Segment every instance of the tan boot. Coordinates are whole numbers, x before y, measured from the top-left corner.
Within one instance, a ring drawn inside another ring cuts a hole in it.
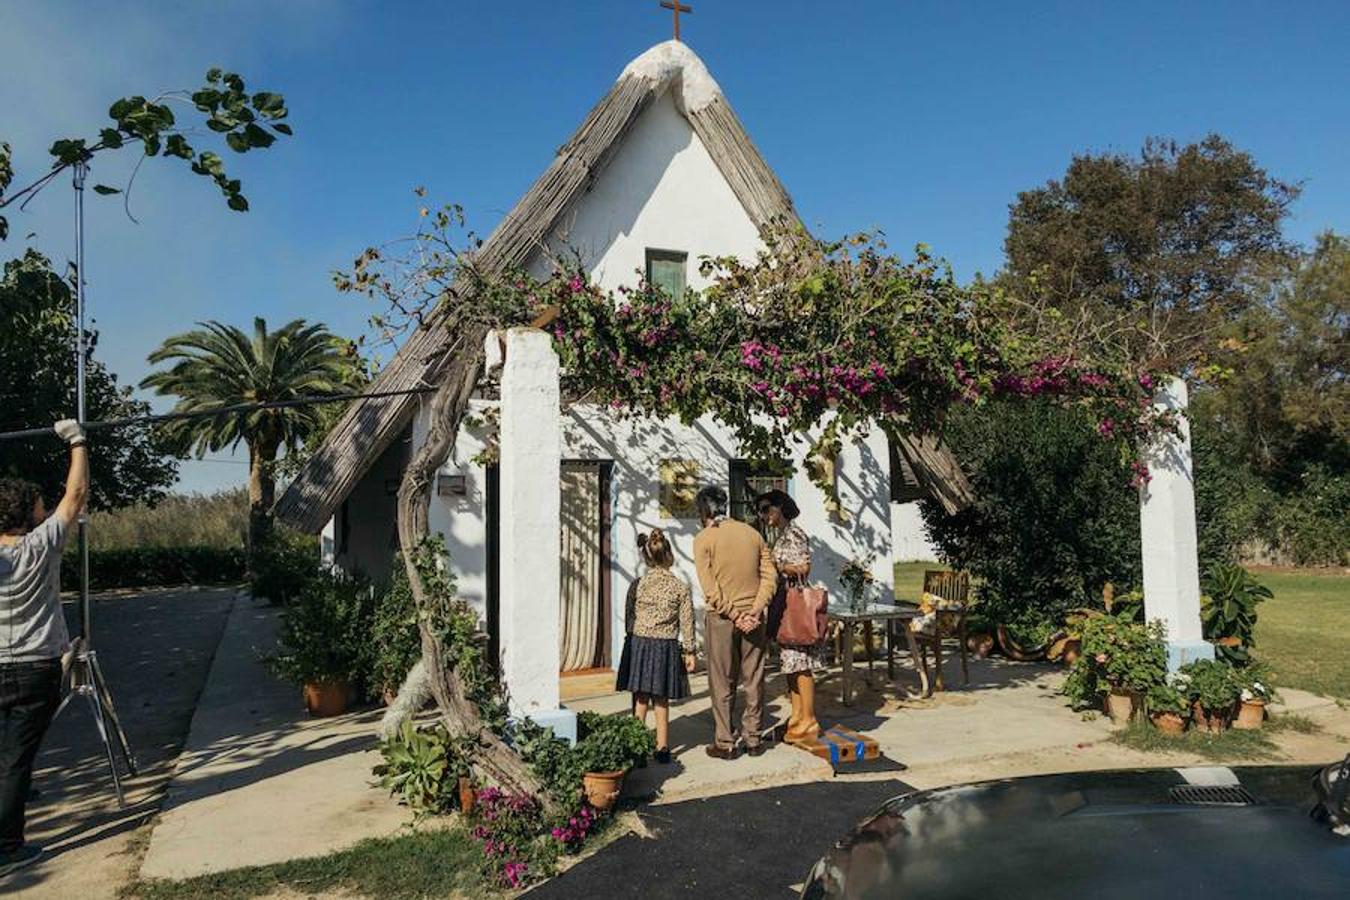
[[[798,741],[809,741],[818,738],[821,730],[815,714],[815,684],[813,674],[809,672],[803,672],[798,675],[796,681],[798,704],[798,724],[795,732]]]
[[[795,744],[814,736],[805,728],[805,711],[801,689],[802,684],[806,680],[801,673],[794,673],[788,676],[792,711],[784,738],[784,743]]]
[[[800,716],[800,698],[795,688],[796,675],[790,674],[785,676],[787,684],[787,695],[790,701],[790,713],[786,722],[780,726],[778,739],[785,743],[791,743],[795,728]]]

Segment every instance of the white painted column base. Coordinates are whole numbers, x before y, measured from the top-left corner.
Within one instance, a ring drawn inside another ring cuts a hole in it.
[[[1147,621],[1161,620],[1166,627],[1169,671],[1198,659],[1213,659],[1214,649],[1203,637],[1200,614],[1198,551],[1190,432],[1185,414],[1189,397],[1183,380],[1175,379],[1158,390],[1155,401],[1157,408],[1179,414],[1179,433],[1163,435],[1146,448],[1143,456],[1152,478],[1140,491],[1140,515],[1145,613]]]
[[[508,331],[501,380],[500,429],[500,628],[501,668],[512,716],[528,718],[574,742],[576,737],[576,715],[560,704],[561,455],[560,366],[549,336],[539,329],[515,328]],[[497,335],[489,335],[489,344],[496,343]]]

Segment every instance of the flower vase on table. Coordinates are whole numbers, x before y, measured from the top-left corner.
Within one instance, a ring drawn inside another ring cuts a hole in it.
[[[855,615],[863,613],[868,607],[870,598],[875,590],[875,580],[870,568],[873,558],[870,554],[867,558],[853,558],[841,569],[840,580],[848,599],[848,610]]]

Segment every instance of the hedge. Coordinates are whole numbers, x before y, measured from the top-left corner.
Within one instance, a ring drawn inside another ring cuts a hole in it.
[[[244,581],[246,571],[246,557],[243,548],[223,548],[205,546],[161,547],[96,550],[89,553],[91,590],[193,584],[221,584]],[[78,554],[72,541],[62,559],[62,587],[67,590],[76,588],[79,583]]]

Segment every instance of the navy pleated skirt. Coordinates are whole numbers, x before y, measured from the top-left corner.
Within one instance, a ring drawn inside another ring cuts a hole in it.
[[[663,639],[630,635],[625,640],[618,672],[616,689],[676,700],[685,698],[691,693],[678,639]]]

